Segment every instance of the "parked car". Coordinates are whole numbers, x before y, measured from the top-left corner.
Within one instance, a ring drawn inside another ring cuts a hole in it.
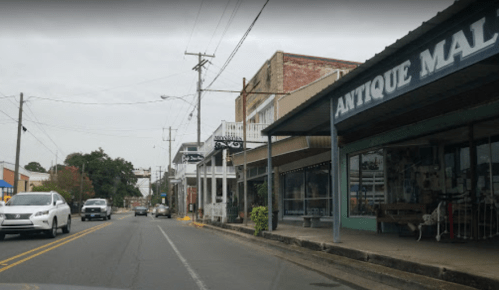
[[[135,208],[135,216],[139,215],[143,215],[147,216],[148,212],[148,209],[145,207],[140,206]]]
[[[81,211],[81,221],[85,221],[87,219],[101,218],[104,220],[111,219],[112,210],[110,202],[108,200],[100,198],[93,199],[88,199],[85,203]]]
[[[156,210],[155,215],[156,219],[158,216],[168,216],[166,217],[171,218],[171,212],[169,207],[165,205],[160,205],[155,208]]]
[[[49,192],[20,192],[13,196],[5,205],[0,207],[0,240],[4,239],[6,234],[46,233],[51,238],[56,237],[58,228],[62,228],[63,233],[69,233],[71,228],[71,220],[70,207],[62,196],[54,191]]]

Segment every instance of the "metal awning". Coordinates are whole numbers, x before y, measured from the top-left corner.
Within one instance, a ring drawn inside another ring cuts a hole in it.
[[[12,188],[13,186],[6,182],[7,181],[1,180],[0,181],[0,188]]]
[[[484,7],[484,3],[473,0],[462,0],[455,3],[369,60],[305,102],[263,130],[261,134],[275,136],[331,136],[330,103],[333,99],[334,109],[339,108],[338,103],[350,94],[354,96],[354,90],[361,84],[370,81],[409,59],[411,67],[417,74],[422,66],[419,62],[420,54],[426,47],[436,60],[436,52],[439,42],[446,40],[449,45],[457,32],[465,33],[469,42],[474,46],[470,25],[476,24],[481,17],[487,13],[483,36],[485,40],[489,40],[497,28],[493,27],[499,5],[499,1],[488,1],[489,7]],[[359,111],[352,110],[334,121],[338,134],[350,141],[432,117],[444,113],[445,109],[455,109],[464,103],[471,105],[482,103],[497,96],[489,95],[478,99],[465,97],[465,92],[484,86],[496,86],[499,79],[499,38],[495,45],[490,46],[482,56],[482,50],[466,58],[457,57],[452,69],[445,68],[425,78],[414,75],[410,86],[401,89],[395,97],[386,98],[390,95],[385,94],[385,100],[376,104],[372,103]],[[490,25],[492,32],[488,31]],[[432,110],[426,109],[436,107]]]

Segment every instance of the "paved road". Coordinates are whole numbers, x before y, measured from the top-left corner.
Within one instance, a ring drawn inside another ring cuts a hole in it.
[[[342,283],[274,256],[266,249],[239,241],[233,238],[193,226],[191,223],[167,218],[135,217],[131,214],[116,215],[109,221],[82,221],[73,218],[71,234],[62,234],[60,230],[56,239],[48,239],[38,235],[25,238],[8,234],[4,241],[0,241],[0,289],[42,289],[89,289],[89,287],[127,289],[292,289],[353,289]]]

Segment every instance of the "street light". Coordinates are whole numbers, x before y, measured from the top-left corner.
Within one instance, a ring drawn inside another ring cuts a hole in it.
[[[178,99],[183,101],[189,104],[189,105],[193,105],[193,104],[183,98],[183,97],[188,96],[190,95],[186,95],[181,97],[174,96],[160,95],[161,99],[165,100],[170,99]]]

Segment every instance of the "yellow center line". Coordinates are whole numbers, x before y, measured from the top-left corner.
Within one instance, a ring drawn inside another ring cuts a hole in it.
[[[28,251],[12,257],[2,261],[0,261],[0,264],[5,264],[5,263],[31,253],[49,246],[63,241],[75,237],[73,236],[84,234],[84,233],[92,230],[93,229],[99,229],[107,225],[109,223],[104,223],[84,230],[79,232],[55,241],[41,246],[37,248]]]
[[[133,215],[129,215],[125,216],[118,219],[121,220],[132,216]]]
[[[106,223],[99,227],[97,227],[97,226],[90,229],[94,229],[86,232],[83,234],[75,236],[70,239],[56,245],[44,250],[25,258],[7,266],[0,268],[0,273],[13,267],[22,263],[38,256],[52,250],[61,246],[65,244],[80,238],[86,235],[96,231],[110,225],[112,223]],[[10,260],[13,258],[9,259]]]

